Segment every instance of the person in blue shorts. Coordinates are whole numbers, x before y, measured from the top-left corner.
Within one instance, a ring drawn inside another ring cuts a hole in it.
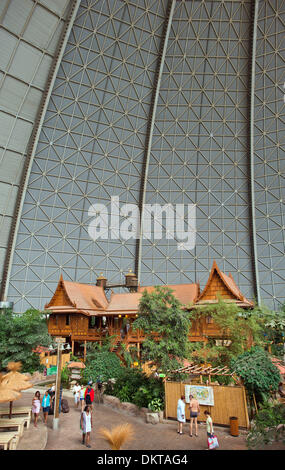
[[[42,406],[44,418],[44,423],[47,424],[47,419],[50,407],[50,396],[48,392],[49,391],[46,391],[43,398],[42,402]]]

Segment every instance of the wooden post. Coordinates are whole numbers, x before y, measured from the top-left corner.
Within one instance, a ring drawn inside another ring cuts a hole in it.
[[[87,343],[85,339],[84,344],[84,363],[86,360],[86,345]]]
[[[74,340],[72,340],[72,354],[74,357]]]
[[[200,383],[202,384],[203,383],[202,376],[201,374],[200,376]]]
[[[243,392],[244,406],[246,418],[247,426],[247,428],[250,428],[250,424],[248,412],[247,400],[247,396],[246,391],[244,386],[242,386]]]
[[[165,398],[165,416],[164,416],[166,420],[168,418],[168,414],[167,399],[167,391],[166,382],[166,378],[167,377],[163,378],[164,385],[164,389],[165,393],[164,392]]]
[[[258,413],[258,410],[256,400],[254,392],[253,394],[253,398],[255,407],[256,413]]]
[[[60,386],[61,382],[61,364],[62,350],[62,346],[65,342],[65,338],[56,338],[55,340],[57,343],[57,368],[56,385],[56,389],[54,407],[54,411],[53,428],[54,430],[58,429],[59,411]]]

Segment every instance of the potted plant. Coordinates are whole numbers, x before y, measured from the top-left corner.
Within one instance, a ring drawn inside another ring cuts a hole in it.
[[[149,410],[153,413],[155,413],[159,416],[158,417],[159,422],[162,422],[163,418],[163,414],[164,406],[163,400],[159,398],[154,398],[148,405]]]

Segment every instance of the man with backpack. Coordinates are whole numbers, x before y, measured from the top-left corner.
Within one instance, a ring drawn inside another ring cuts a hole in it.
[[[90,381],[87,386],[85,392],[85,397],[84,395],[85,400],[85,404],[89,406],[91,409],[92,410],[94,398],[94,389],[92,387],[92,382]]]

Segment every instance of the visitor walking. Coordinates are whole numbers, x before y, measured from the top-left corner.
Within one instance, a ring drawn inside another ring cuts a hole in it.
[[[81,406],[81,412],[85,411],[84,410],[84,405],[85,407],[84,401],[85,389],[83,385],[81,385],[79,393],[80,402]]]
[[[94,399],[94,390],[92,387],[92,382],[90,381],[87,386],[85,392],[85,404],[89,406],[92,412],[93,403]]]
[[[183,422],[184,424],[186,420],[185,417],[185,396],[182,395],[180,399],[178,400],[177,409],[177,419],[178,423],[177,434],[178,432],[181,436],[183,433]]]
[[[197,418],[200,411],[199,403],[198,400],[193,397],[193,395],[190,395],[190,402],[189,406],[190,414],[190,437],[192,437],[192,432],[193,422],[194,420],[195,428],[195,436],[198,437],[198,427]]]
[[[83,412],[81,414],[81,420],[82,440],[82,444],[86,444],[86,447],[91,448],[90,441],[90,436],[91,430],[93,426],[92,421],[92,413],[89,406],[87,405],[86,405]]]
[[[47,424],[47,419],[50,407],[51,401],[50,396],[48,392],[49,391],[46,391],[42,401],[42,406],[44,418],[44,423]]]
[[[40,392],[38,391],[37,390],[32,401],[32,412],[34,415],[34,426],[37,427],[37,422],[40,411],[41,405],[40,396]]]
[[[214,435],[214,431],[212,419],[209,411],[206,410],[204,413],[206,417],[206,421],[207,437],[207,441],[208,443],[208,438],[212,438]]]
[[[76,408],[78,408],[79,403],[80,399],[80,393],[81,387],[78,383],[77,381],[73,388],[73,392],[75,403]]]
[[[98,397],[98,403],[100,403],[102,398],[102,403],[103,401],[102,395],[103,391],[103,383],[101,377],[102,376],[99,376],[97,377],[96,386]]]

